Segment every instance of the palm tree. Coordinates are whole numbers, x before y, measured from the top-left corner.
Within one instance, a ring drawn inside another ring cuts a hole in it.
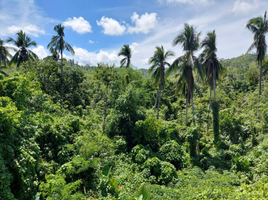
[[[124,56],[124,58],[120,61],[121,67],[125,65],[126,63],[126,68],[130,67],[130,62],[131,64],[130,60],[132,55],[130,46],[128,45],[123,45],[123,46],[118,54],[118,56]]]
[[[8,74],[3,71],[2,72],[2,68],[6,67],[8,62],[10,61],[8,60],[12,58],[12,56],[9,51],[12,50],[16,51],[17,49],[12,47],[4,46],[4,41],[0,39],[0,73],[5,74],[3,75],[8,76]],[[2,63],[4,64],[2,67]]]
[[[251,51],[254,47],[256,48],[257,60],[258,64],[260,64],[259,86],[259,98],[261,94],[261,84],[262,74],[263,62],[265,58],[265,55],[267,51],[267,47],[265,38],[265,34],[268,32],[268,21],[266,16],[267,12],[265,12],[263,19],[260,15],[260,17],[253,18],[249,20],[246,26],[254,35],[254,40],[247,52],[247,53]]]
[[[54,31],[58,32],[57,33],[57,35],[54,35],[51,40],[51,41],[47,46],[47,47],[51,52],[56,51],[58,51],[60,53],[61,57],[61,63],[62,61],[61,70],[61,77],[63,77],[63,52],[65,49],[73,55],[75,54],[74,50],[73,49],[69,43],[64,40],[65,35],[64,30],[64,26],[63,26],[60,24],[59,24],[54,27]]]
[[[201,43],[201,47],[204,48],[204,49],[200,56],[200,60],[204,67],[206,77],[205,81],[206,80],[210,87],[210,98],[209,109],[211,106],[211,93],[213,89],[214,91],[214,101],[216,101],[216,82],[225,71],[225,69],[219,61],[216,54],[217,50],[216,43],[216,36],[215,29],[213,32],[209,32],[206,37]]]
[[[60,56],[56,49],[54,48],[50,48],[50,51],[51,55],[44,58],[46,60],[47,59],[51,59],[55,61],[58,61],[60,57]]]
[[[152,65],[149,70],[149,73],[152,73],[152,79],[156,80],[155,81],[154,84],[157,85],[159,85],[159,90],[158,88],[157,93],[155,105],[155,110],[157,106],[157,120],[159,117],[159,109],[161,98],[161,92],[165,84],[165,65],[169,66],[170,68],[170,64],[167,61],[167,60],[170,56],[174,56],[174,52],[170,51],[165,52],[163,46],[159,47],[160,46],[157,46],[153,56],[150,58],[149,63],[150,64]]]
[[[195,125],[194,111],[193,98],[194,89],[197,88],[197,87],[194,80],[193,71],[194,68],[198,70],[198,72],[202,79],[202,70],[197,58],[193,55],[199,48],[199,40],[201,33],[201,32],[197,33],[193,26],[189,26],[187,23],[184,25],[184,29],[183,32],[176,37],[173,41],[173,46],[180,44],[182,46],[185,53],[184,55],[176,59],[168,70],[167,72],[168,76],[171,72],[175,71],[179,71],[178,72],[177,76],[179,76],[179,78],[177,82],[177,92],[181,91],[180,92],[185,95],[186,99],[186,126],[188,123],[187,119],[188,111],[188,104],[191,100],[192,105],[193,123]]]
[[[13,63],[17,63],[17,66],[18,68],[22,61],[23,62],[27,61],[30,59],[34,60],[38,60],[38,56],[28,48],[32,46],[36,46],[37,45],[35,41],[31,41],[31,38],[25,34],[26,33],[21,30],[17,33],[16,32],[17,37],[18,38],[14,39],[10,37],[7,40],[7,42],[11,42],[16,46],[19,48],[19,49],[12,58],[10,62]]]

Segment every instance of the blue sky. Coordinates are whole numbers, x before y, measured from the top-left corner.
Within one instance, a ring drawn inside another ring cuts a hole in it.
[[[238,56],[245,53],[253,40],[253,36],[244,26],[250,18],[263,15],[268,6],[268,0],[150,0],[75,0],[77,1],[65,0],[0,0],[0,38],[14,37],[16,32],[21,29],[25,31],[31,38],[37,42],[38,46],[31,49],[42,58],[50,54],[46,47],[54,33],[53,27],[61,22],[65,27],[66,40],[72,45],[76,53],[73,57],[67,51],[64,55],[69,59],[73,58],[79,63],[85,65],[85,64],[96,65],[98,62],[113,63],[119,64],[120,59],[117,55],[121,47],[125,44],[131,45],[133,53],[132,64],[139,68],[148,68],[148,59],[152,56],[156,46],[163,45],[166,50],[173,50],[179,57],[182,53],[180,46],[173,47],[171,43],[175,36],[182,31],[184,22],[196,27],[197,31],[202,32],[202,38],[204,38],[207,32],[215,29],[217,34],[218,58],[229,58]]]

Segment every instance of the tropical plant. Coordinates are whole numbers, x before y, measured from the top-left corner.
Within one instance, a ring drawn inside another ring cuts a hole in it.
[[[205,81],[209,84],[210,88],[210,106],[208,107],[211,107],[211,91],[214,90],[214,101],[216,101],[216,82],[220,77],[226,70],[219,61],[216,54],[217,50],[216,43],[216,36],[215,29],[213,32],[209,32],[206,37],[201,43],[201,47],[204,48],[204,49],[200,56],[200,60],[204,67],[204,69],[206,77]]]
[[[173,46],[181,44],[185,53],[184,55],[176,59],[170,67],[167,72],[168,75],[175,71],[179,71],[178,72],[177,76],[179,76],[177,83],[176,92],[181,92],[186,98],[186,126],[188,123],[187,119],[188,111],[188,104],[191,100],[192,104],[193,124],[195,125],[194,111],[193,98],[194,89],[197,89],[197,87],[194,80],[193,71],[194,68],[198,70],[199,75],[200,75],[202,79],[202,70],[198,60],[193,54],[199,49],[199,43],[201,32],[197,33],[195,28],[185,23],[183,32],[178,35],[173,41]]]
[[[126,68],[130,67],[131,62],[130,58],[131,59],[132,54],[131,49],[129,45],[123,45],[123,46],[118,54],[118,56],[124,56],[124,58],[120,61],[121,67],[125,65],[126,63]]]
[[[51,54],[51,55],[44,58],[44,60],[49,59],[53,59],[51,60],[58,61],[60,57],[60,56],[56,49],[55,48],[51,48],[49,49]]]
[[[29,49],[28,48],[32,46],[36,46],[38,44],[34,41],[32,41],[30,37],[25,34],[26,33],[21,30],[17,33],[16,32],[17,37],[16,39],[10,38],[12,37],[7,38],[7,42],[12,42],[15,46],[19,48],[19,49],[12,58],[10,62],[12,63],[10,64],[16,63],[18,68],[22,62],[28,61],[30,59],[34,60],[38,60],[38,56],[32,51]]]
[[[161,93],[164,87],[165,83],[165,65],[169,66],[170,68],[170,64],[167,61],[168,58],[175,55],[174,54],[172,51],[167,51],[166,53],[162,45],[161,47],[157,46],[153,56],[150,58],[149,63],[151,66],[149,70],[149,73],[152,73],[152,79],[154,79],[154,84],[159,86],[157,93],[155,104],[155,110],[157,107],[157,120],[159,117],[159,108],[161,100]]]
[[[58,34],[52,37],[51,41],[47,46],[48,50],[49,48],[51,52],[58,51],[60,53],[61,57],[61,63],[62,61],[61,70],[61,77],[63,77],[63,52],[65,49],[73,55],[75,54],[75,53],[72,47],[69,43],[64,40],[65,35],[64,30],[64,26],[63,26],[60,24],[59,24],[54,27],[54,31]]]
[[[2,72],[2,68],[7,66],[7,64],[12,57],[9,51],[12,50],[16,51],[16,49],[12,47],[4,46],[4,41],[0,39],[0,73],[4,74],[6,77],[7,75],[8,74],[3,71]],[[2,67],[2,63],[4,64]]]
[[[256,48],[257,60],[258,64],[260,64],[259,84],[259,97],[261,94],[261,88],[262,88],[261,84],[263,65],[263,61],[264,61],[267,50],[267,46],[265,36],[266,33],[268,33],[268,25],[267,12],[265,12],[263,19],[260,15],[260,17],[253,18],[249,20],[246,26],[254,35],[254,40],[247,52],[247,53],[251,51],[254,48]]]

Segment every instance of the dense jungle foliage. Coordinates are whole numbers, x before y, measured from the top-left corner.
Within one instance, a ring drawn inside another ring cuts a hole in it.
[[[52,59],[23,62],[18,69],[16,66],[4,70],[9,76],[0,75],[0,198],[6,200],[51,199],[55,200],[102,199],[142,200],[155,199],[268,199],[268,93],[267,76],[263,76],[262,96],[258,96],[258,81],[259,71],[254,54],[248,54],[236,58],[219,61],[227,70],[223,77],[217,84],[217,101],[213,102],[209,110],[210,86],[197,79],[199,93],[194,93],[195,125],[192,118],[185,124],[186,101],[185,97],[175,92],[177,77],[173,74],[166,81],[161,96],[158,119],[154,109],[157,92],[147,70],[135,70],[129,67],[116,68],[101,63],[96,67],[82,67],[69,62],[65,63],[63,77],[61,73],[61,63]],[[193,116],[190,108],[188,115]],[[265,61],[264,70],[268,69]],[[198,77],[195,71],[193,77]]]

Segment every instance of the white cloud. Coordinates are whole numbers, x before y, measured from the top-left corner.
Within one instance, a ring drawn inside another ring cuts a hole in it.
[[[149,33],[150,30],[154,28],[157,22],[157,14],[155,13],[149,13],[151,14],[146,13],[140,16],[135,12],[134,12],[131,18],[132,22],[136,25],[133,27],[129,27],[128,30],[129,33],[140,33],[140,32],[145,34]]]
[[[209,3],[209,0],[158,0],[158,2],[163,3],[178,3],[187,4],[191,4],[198,3],[205,4]]]
[[[42,59],[48,56],[48,52],[47,51],[44,47],[45,46],[39,45],[37,47],[32,49],[33,52],[41,59]]]
[[[259,3],[258,0],[255,0],[249,2],[249,1],[244,1],[238,0],[237,2],[236,0],[233,6],[232,12],[236,13],[237,14],[246,14],[259,7]],[[251,2],[253,3],[251,4],[250,2]]]
[[[139,53],[139,50],[138,52],[137,48],[139,45],[139,44],[135,42],[131,44],[130,47],[133,55],[134,54]]]
[[[20,29],[24,30],[28,34],[36,37],[40,35],[41,34],[45,34],[44,27],[46,25],[49,23],[56,23],[55,20],[50,19],[43,16],[43,12],[38,8],[34,0],[10,0],[8,1],[4,0],[0,0],[0,36],[10,36]]]
[[[100,21],[96,21],[98,26],[102,26],[104,30],[103,31],[104,34],[109,35],[120,35],[124,34],[124,33],[126,29],[127,28],[123,25],[119,25],[121,24],[117,21],[111,18],[107,18],[103,16]]]
[[[95,42],[91,40],[87,41],[91,44],[93,44]]]
[[[74,46],[75,55],[73,57],[78,63],[84,65],[88,64],[93,65],[98,65],[96,64],[102,62],[104,63],[115,64],[119,65],[119,61],[120,59],[117,54],[118,54],[118,51],[114,50],[112,51],[108,51],[100,50],[98,53],[94,52],[90,52],[83,48]]]
[[[71,18],[68,18],[67,21],[63,22],[63,25],[67,27],[71,27],[73,31],[74,31],[80,34],[88,33],[92,32],[92,28],[89,22],[82,17],[77,18],[75,17]]]
[[[42,28],[35,26],[37,25],[29,24],[31,25],[27,25],[23,27],[19,26],[17,26],[13,25],[8,27],[7,30],[9,34],[15,34],[21,30],[23,30],[26,34],[31,35],[35,37],[38,37],[40,33],[41,34],[45,34],[45,31],[41,29]]]

